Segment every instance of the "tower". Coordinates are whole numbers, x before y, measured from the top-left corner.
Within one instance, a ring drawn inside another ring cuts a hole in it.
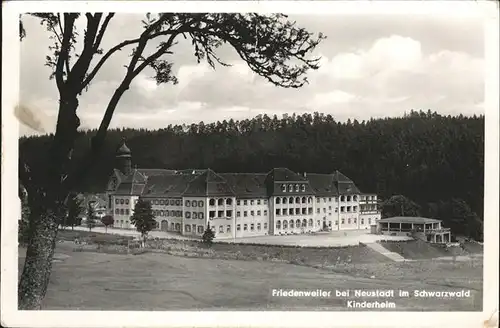
[[[126,176],[130,175],[130,174],[132,170],[131,155],[131,151],[127,146],[124,138],[120,147],[117,152],[116,157],[116,168],[118,169]]]

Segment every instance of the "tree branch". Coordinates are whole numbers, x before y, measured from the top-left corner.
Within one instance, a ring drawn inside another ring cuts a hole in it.
[[[64,14],[65,19],[64,24],[64,28],[63,37],[61,43],[61,47],[60,51],[56,65],[55,74],[56,82],[59,92],[64,92],[65,86],[65,82],[63,78],[64,66],[68,58],[70,49],[70,41],[73,29],[74,22],[77,17],[72,14]],[[70,73],[68,69],[68,75]]]
[[[113,18],[114,14],[115,13],[109,13],[106,17],[98,33],[96,40],[94,44],[94,52],[98,52],[99,48],[101,42],[108,25],[111,19]]]

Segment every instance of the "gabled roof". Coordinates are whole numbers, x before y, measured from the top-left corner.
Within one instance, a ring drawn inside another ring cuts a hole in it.
[[[316,196],[329,196],[338,195],[338,191],[335,183],[333,174],[327,174],[307,173],[306,176]]]
[[[154,176],[150,176],[144,189],[142,196],[147,197],[156,197],[160,196],[169,197],[180,197],[184,191],[188,186],[189,183],[194,177],[186,175],[158,175]]]
[[[357,186],[356,186],[352,180],[337,170],[333,173],[333,178],[334,182],[339,194],[347,195],[352,194],[359,194],[361,193]]]
[[[137,171],[146,177],[156,176],[173,175],[177,173],[177,171],[176,170],[160,169],[137,169]]]
[[[217,174],[211,169],[207,169],[203,174],[197,175],[194,179],[190,181],[186,189],[183,194],[185,196],[235,196],[234,192],[230,186],[224,178]]]
[[[262,173],[222,173],[218,175],[220,175],[229,185],[234,192],[237,197],[242,198],[249,197],[247,198],[256,197],[267,197],[267,190],[265,181],[268,174]]]
[[[397,216],[399,217],[394,217],[386,218],[378,220],[378,222],[393,223],[412,223],[416,224],[431,223],[438,223],[442,221],[440,220],[429,218],[419,217],[415,217]]]

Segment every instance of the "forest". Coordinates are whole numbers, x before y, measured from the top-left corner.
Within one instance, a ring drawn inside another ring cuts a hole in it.
[[[412,111],[403,116],[363,121],[351,120],[339,123],[332,116],[321,113],[277,116],[259,115],[251,119],[236,121],[231,119],[208,124],[203,122],[189,125],[171,125],[159,130],[135,129],[116,129],[108,131],[105,147],[92,171],[76,191],[81,192],[102,192],[114,165],[115,152],[122,138],[126,138],[127,144],[132,151],[133,165],[142,168],[160,168],[177,169],[210,168],[217,172],[266,172],[275,167],[286,167],[297,172],[331,173],[338,170],[350,177],[363,192],[377,193],[382,200],[388,200],[395,195],[403,195],[418,206],[420,215],[431,215],[438,212],[435,206],[446,208],[459,204],[476,220],[483,221],[484,153],[484,116],[446,116],[430,111]],[[20,137],[20,159],[31,167],[41,166],[45,162],[52,135]],[[96,130],[79,131],[72,157],[79,158],[90,148],[90,139]],[[451,208],[448,212],[463,211]]]

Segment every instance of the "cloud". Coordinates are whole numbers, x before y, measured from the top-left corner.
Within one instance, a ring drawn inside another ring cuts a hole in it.
[[[151,78],[153,71],[147,70],[138,75],[120,101],[111,123],[112,127],[128,126],[133,127],[159,128],[172,124],[247,118],[264,113],[269,115],[318,111],[333,115],[336,119],[344,120],[350,117],[360,120],[375,117],[400,115],[412,109],[430,109],[445,113],[482,113],[484,100],[484,60],[482,50],[478,50],[482,36],[482,25],[465,21],[459,22],[409,17],[404,18],[336,17],[326,16],[295,16],[296,23],[314,32],[323,31],[328,37],[318,48],[315,54],[321,56],[320,69],[308,73],[310,83],[299,89],[285,89],[276,87],[257,75],[226,45],[218,49],[217,54],[232,66],[213,69],[205,62],[197,64],[190,41],[181,39],[167,59],[174,63],[173,72],[179,81],[178,85],[169,84],[159,85]],[[47,118],[45,123],[47,131],[53,131],[57,111],[58,95],[55,82],[47,79],[50,71],[44,64],[49,41],[47,33],[35,19],[26,21],[28,34],[21,48],[21,100],[25,103],[42,108]],[[123,77],[131,49],[125,49],[116,54],[105,64],[88,91],[80,99],[79,115],[82,121],[82,127],[97,127],[112,95]],[[121,40],[136,37],[141,30],[139,15],[115,15],[103,42],[103,49],[107,49]],[[459,38],[454,34],[457,30],[465,37]]]

